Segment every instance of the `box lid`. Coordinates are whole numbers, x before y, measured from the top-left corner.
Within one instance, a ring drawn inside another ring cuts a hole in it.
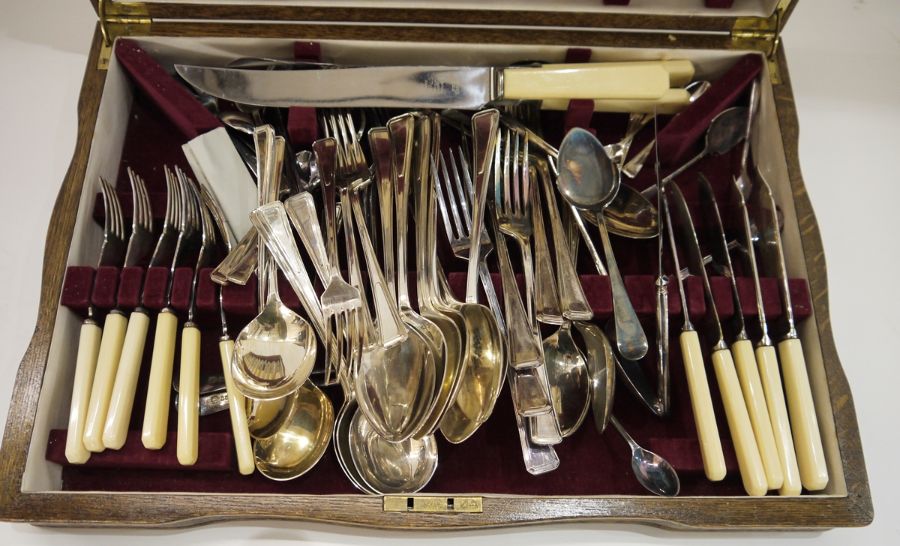
[[[490,2],[471,0],[254,0],[249,2],[236,0],[154,0],[143,2],[116,0],[91,0],[101,19],[120,17],[144,17],[157,20],[255,21],[344,22],[362,24],[447,25],[486,25],[500,27],[522,26],[633,30],[728,32],[736,28],[769,28],[774,25],[782,29],[797,0],[497,0]]]

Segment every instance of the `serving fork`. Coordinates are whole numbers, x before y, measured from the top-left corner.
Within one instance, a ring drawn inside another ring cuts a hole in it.
[[[99,358],[112,359],[110,344],[118,344],[120,350],[125,328],[125,318],[123,314],[114,312],[109,313],[102,329],[97,323],[93,304],[89,303],[87,317],[82,323],[79,339],[72,393],[65,453],[68,461],[74,464],[81,464],[87,461],[90,456],[89,448],[84,444],[84,434],[95,371]],[[103,199],[105,216],[104,221],[103,238],[97,267],[108,266],[120,263],[125,250],[125,228],[120,205],[114,188],[101,177],[99,182]]]

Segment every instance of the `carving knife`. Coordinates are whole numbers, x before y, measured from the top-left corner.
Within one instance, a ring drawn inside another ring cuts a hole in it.
[[[801,494],[801,483],[799,471],[777,357],[775,348],[769,334],[754,247],[754,235],[742,189],[744,185],[737,179],[733,179],[734,189],[731,193],[739,211],[740,228],[738,232],[738,242],[745,252],[737,252],[747,262],[753,278],[761,337],[755,348],[755,354],[762,383],[783,474],[783,483],[778,493],[783,496],[795,496]]]
[[[731,321],[736,332],[735,339],[731,346],[731,350],[753,431],[760,452],[769,490],[782,488],[784,478],[758,367],[752,344],[747,333],[742,307],[730,256],[722,219],[712,186],[701,172],[699,190],[701,209],[711,224],[708,240],[713,263],[721,268],[730,282],[734,311]]]
[[[556,64],[522,67],[391,66],[342,68],[311,70],[262,70],[176,65],[175,70],[186,82],[203,93],[242,104],[270,107],[308,106],[337,108],[356,107],[454,108],[474,109],[499,100],[583,99],[624,99],[655,100],[661,98],[670,88],[670,73],[663,61]]]
[[[674,212],[675,221],[671,223],[688,260],[687,267],[691,274],[700,277],[704,290],[708,327],[714,341],[711,357],[721,396],[744,487],[750,496],[764,496],[768,489],[768,483],[741,389],[731,352],[725,340],[703,259],[690,210],[677,184],[673,182],[665,186],[666,197],[664,201]],[[697,346],[691,358],[702,359]]]
[[[783,306],[783,318],[787,325],[787,332],[778,346],[794,442],[802,486],[814,492],[823,489],[828,483],[828,473],[801,341],[796,330],[781,237],[778,229],[777,210],[771,188],[757,167],[757,176],[760,183],[754,186],[753,196],[757,211],[757,223],[760,233],[759,244],[763,274],[777,278]]]

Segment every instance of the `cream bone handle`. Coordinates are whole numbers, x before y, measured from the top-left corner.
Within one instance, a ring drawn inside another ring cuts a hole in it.
[[[166,442],[166,438],[171,392],[171,387],[178,319],[174,312],[170,309],[165,309],[158,315],[157,320],[147,393],[142,431],[142,443],[146,449],[161,449]]]
[[[753,431],[761,457],[769,490],[780,489],[783,484],[784,475],[767,406],[763,387],[752,344],[747,338],[735,342],[731,347],[735,365],[744,399]]]
[[[672,87],[680,87],[690,82],[694,72],[692,62],[683,61],[656,61],[548,64],[537,67],[516,67],[503,70],[503,99],[600,99],[653,100],[660,99]]]
[[[181,465],[188,466],[195,464],[198,456],[199,398],[200,366],[200,358],[201,342],[200,331],[193,323],[187,323],[182,331],[179,381],[176,450],[177,459]]]
[[[182,330],[180,367],[179,374],[178,410],[176,444],[176,455],[180,465],[187,466],[195,464],[198,456],[199,400],[201,333],[195,324],[188,322]]]
[[[95,368],[87,414],[84,426],[83,439],[84,446],[91,452],[102,452],[105,448],[102,436],[110,403],[110,399],[123,346],[128,321],[125,315],[119,311],[114,310],[109,313],[105,319],[96,366]]]
[[[67,461],[73,464],[83,464],[90,458],[90,452],[85,447],[83,441],[83,434],[95,368],[99,354],[102,334],[101,328],[92,320],[88,319],[81,325],[75,368],[65,451]]]
[[[507,68],[503,70],[503,98],[515,100],[533,100],[562,98],[575,99],[633,99],[652,100],[660,98],[670,87],[668,72],[659,64],[616,66],[611,63],[582,63],[569,65],[547,65],[532,68],[528,67]]]
[[[768,483],[741,389],[731,351],[724,347],[718,350],[714,349],[711,357],[721,396],[745,491],[752,496],[762,496],[767,493]]]
[[[778,351],[781,362],[784,383],[794,440],[794,446],[803,487],[811,491],[819,491],[827,486],[829,478],[806,365],[800,340],[796,338],[788,338],[778,344]]]
[[[594,112],[629,113],[653,113],[669,115],[677,113],[690,104],[690,93],[684,89],[668,89],[659,99],[594,99]],[[567,109],[570,99],[546,99],[541,102],[541,109],[546,110],[562,111]]]
[[[132,312],[128,320],[128,324],[112,390],[103,431],[103,445],[108,449],[120,449],[126,441],[137,385],[150,319],[146,310],[140,308]]]
[[[721,481],[726,475],[725,461],[703,360],[698,333],[694,330],[685,330],[680,335],[679,339],[685,371],[688,383],[691,404],[706,477],[711,481]]]
[[[239,472],[243,475],[251,475],[255,469],[255,461],[247,421],[245,399],[235,387],[231,373],[231,362],[233,354],[234,341],[230,339],[224,339],[219,342],[220,355],[228,397],[230,417],[236,452]]]
[[[776,349],[770,345],[761,345],[756,348],[755,354],[764,391],[783,475],[783,483],[778,493],[783,496],[795,496],[800,494],[802,489],[799,470],[793,443],[793,438],[777,360]]]

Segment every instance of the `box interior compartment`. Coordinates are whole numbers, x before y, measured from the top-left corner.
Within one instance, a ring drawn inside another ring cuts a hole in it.
[[[106,79],[67,265],[68,269],[41,392],[22,491],[241,492],[291,494],[358,494],[340,470],[330,447],[314,470],[291,482],[272,482],[258,473],[245,478],[236,472],[227,412],[200,418],[200,460],[197,467],[179,467],[175,459],[175,412],[170,412],[170,439],[162,452],[145,451],[139,440],[155,316],[153,312],[128,440],[123,450],[94,454],[86,466],[65,465],[63,451],[79,327],[89,298],[101,309],[110,309],[117,302],[127,313],[137,302],[137,289],[123,302],[123,288],[165,278],[166,271],[94,270],[102,238],[102,207],[98,207],[99,175],[116,185],[130,225],[131,197],[125,167],[131,165],[148,183],[158,230],[164,210],[163,164],[178,165],[190,172],[180,147],[186,140],[152,101],[135,88],[114,56]],[[505,495],[646,495],[631,473],[629,448],[613,430],[599,436],[589,415],[579,430],[556,448],[561,462],[557,471],[533,477],[524,470],[509,395],[505,387],[490,419],[465,444],[451,445],[438,435],[439,463],[437,473],[422,493],[475,493]],[[830,483],[819,495],[846,495],[814,313],[806,280],[807,274],[771,86],[761,85],[761,105],[754,130],[753,155],[772,184],[784,218],[783,240],[793,295],[829,467]],[[682,313],[675,281],[670,281],[672,412],[667,418],[656,418],[639,403],[620,379],[617,383],[615,413],[638,442],[669,460],[679,470],[683,495],[744,496],[713,373],[707,371],[729,470],[726,480],[714,484],[704,478],[677,340]],[[404,64],[505,65],[526,59],[564,62],[568,49],[562,46],[484,45],[321,40],[321,60],[343,64]],[[282,39],[149,37],[135,41],[169,71],[175,63],[220,65],[237,56],[291,58],[295,42]],[[656,243],[612,237],[616,253],[634,303],[653,346]],[[746,54],[735,51],[593,48],[591,61],[690,58],[698,69],[695,79],[717,80]],[[198,300],[203,338],[202,373],[213,373],[220,368],[217,345],[220,332],[214,287],[203,274]],[[738,145],[731,154],[705,159],[678,179],[692,207],[696,207],[696,173],[704,172],[720,193],[728,190],[741,153]],[[611,313],[608,280],[597,275],[582,246],[578,269],[600,325]],[[232,337],[255,315],[255,287],[253,279],[246,287],[229,286],[224,296]],[[627,119],[626,114],[596,114],[586,119],[604,144],[620,139]],[[458,296],[464,292],[466,262],[453,258],[439,226],[439,255]],[[757,340],[752,282],[739,271],[744,311],[751,338]],[[567,124],[566,112],[545,112],[542,119],[546,138],[557,146]],[[733,311],[727,278],[712,278],[718,309],[725,321]],[[705,312],[701,283],[692,277],[687,283],[691,319],[700,319]],[[770,325],[782,312],[774,278],[762,280]],[[639,190],[655,182],[651,163],[631,183]],[[734,10],[770,9],[773,1],[735,1]],[[288,306],[301,309],[289,286],[282,283],[281,294]],[[653,347],[643,365],[651,380],[655,380]],[[636,138],[632,154],[651,138],[652,126]],[[339,388],[325,389],[337,411],[342,401]],[[189,271],[176,272],[176,283],[190,280]],[[188,302],[175,296],[172,302],[183,310]],[[747,92],[740,92],[736,103],[745,104]],[[734,215],[723,209],[726,225]],[[667,272],[672,271],[667,249]],[[764,62],[763,81],[768,81]]]

